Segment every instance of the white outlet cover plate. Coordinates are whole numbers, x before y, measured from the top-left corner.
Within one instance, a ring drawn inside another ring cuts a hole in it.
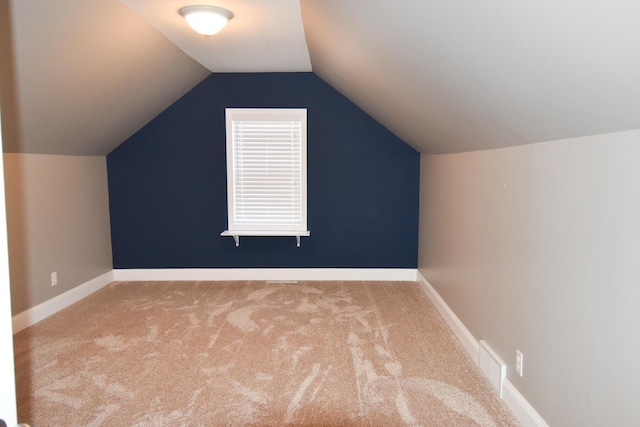
[[[516,350],[516,370],[518,374],[522,377],[523,375],[523,353],[518,350]]]

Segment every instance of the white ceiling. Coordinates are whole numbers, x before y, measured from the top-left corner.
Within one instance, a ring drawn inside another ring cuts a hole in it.
[[[181,49],[212,72],[288,72],[311,71],[311,64],[305,40],[298,0],[232,0],[198,1],[197,4],[213,5],[232,11],[234,16],[220,33],[209,38],[196,35],[178,12],[180,8],[194,4],[193,0],[160,1],[156,0],[122,0]]]
[[[486,149],[640,128],[640,0],[529,0],[521,1],[429,0],[425,1],[399,0],[392,2],[357,0],[302,0],[303,20],[314,72],[359,105],[420,152],[443,153]]]
[[[640,128],[640,0],[526,0],[518,2],[503,0],[397,0],[391,3],[378,0],[215,0],[204,2],[229,9],[236,15],[222,33],[207,39],[189,31],[176,10],[189,2],[171,0],[0,0],[0,87],[5,151],[87,155],[107,153],[212,72],[306,71],[310,69],[419,151],[427,153],[445,153],[484,149]]]
[[[118,0],[12,0],[10,4],[10,25],[12,29],[10,49],[2,50],[2,76],[3,151],[51,154],[104,155],[113,149],[209,74],[208,70],[189,57]]]

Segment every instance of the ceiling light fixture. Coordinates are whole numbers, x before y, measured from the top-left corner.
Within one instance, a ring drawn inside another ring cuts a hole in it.
[[[206,37],[214,35],[221,31],[227,23],[233,16],[231,12],[225,9],[213,6],[202,5],[200,6],[187,6],[180,9],[179,12],[182,15],[193,30]]]

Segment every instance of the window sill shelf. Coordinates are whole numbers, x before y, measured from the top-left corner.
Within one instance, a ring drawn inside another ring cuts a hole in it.
[[[233,231],[229,230],[225,230],[219,235],[224,236],[231,236],[235,239],[236,246],[239,246],[239,241],[241,236],[261,237],[262,236],[281,237],[285,237],[289,236],[296,237],[297,247],[300,247],[300,237],[305,236],[305,237],[310,236],[310,231],[270,231],[272,230],[264,231],[236,230]]]

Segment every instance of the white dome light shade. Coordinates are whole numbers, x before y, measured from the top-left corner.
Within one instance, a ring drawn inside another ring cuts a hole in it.
[[[179,12],[193,29],[193,30],[206,37],[216,34],[223,29],[227,22],[234,16],[231,12],[225,9],[212,6],[206,6],[189,6],[181,8]]]

